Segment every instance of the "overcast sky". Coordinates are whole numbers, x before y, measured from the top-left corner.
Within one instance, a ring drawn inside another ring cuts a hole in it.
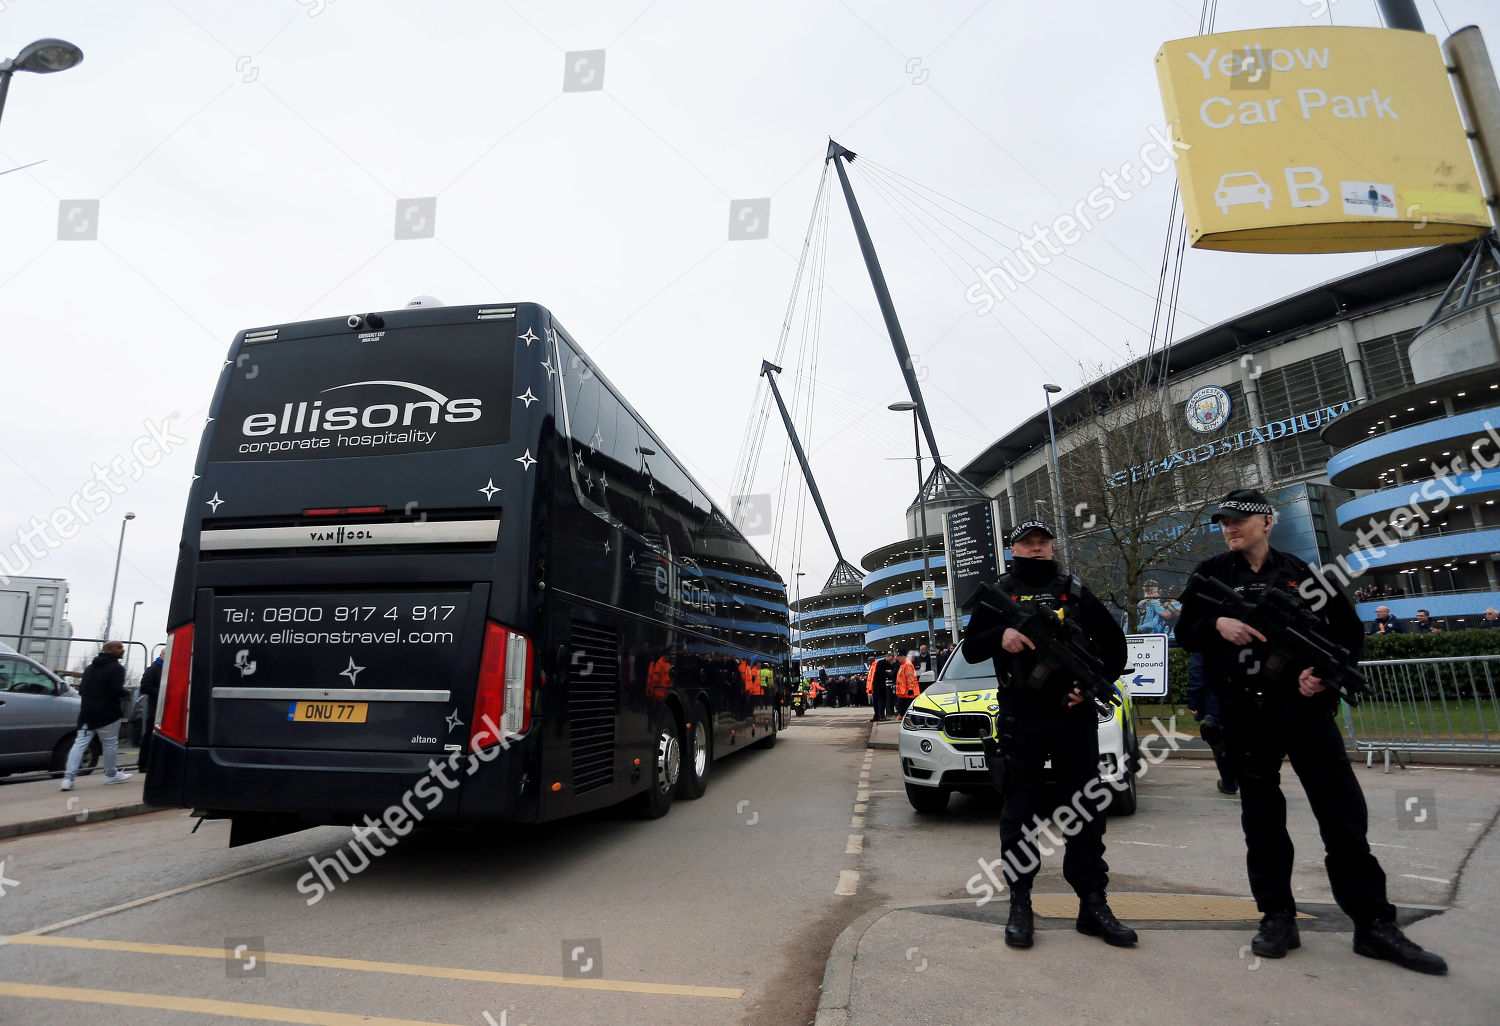
[[[982,318],[966,296],[978,257],[941,229],[923,231],[916,194],[942,197],[993,240],[968,232],[997,260],[1017,241],[1005,228],[1051,222],[1142,149],[1164,122],[1152,58],[1162,41],[1197,34],[1199,5],[1180,0],[1128,3],[804,1],[733,5],[675,1],[421,3],[369,0],[0,0],[0,51],[11,55],[36,37],[65,37],[87,54],[81,66],[56,76],[16,75],[0,126],[0,256],[0,341],[6,385],[0,423],[0,554],[8,558],[18,532],[81,493],[99,465],[146,456],[90,524],[31,564],[31,575],[68,578],[75,631],[91,635],[103,621],[122,515],[132,511],[115,610],[119,636],[140,599],[139,639],[159,639],[198,436],[228,343],[243,328],[402,306],[419,293],[457,304],[529,299],[548,306],[719,502],[727,506],[737,449],[756,402],[759,361],[774,356],[830,135],[869,161],[852,174],[921,375],[945,461],[958,468],[1040,406],[1043,381],[1079,386],[1083,369],[1144,350],[1173,179],[1148,181],[1024,291]],[[845,553],[853,559],[903,534],[903,510],[914,495],[910,419],[884,410],[904,389],[842,203],[831,210],[809,451]],[[1189,251],[1178,335],[1374,261],[1374,255],[1273,257]],[[1311,23],[1379,24],[1367,0],[1241,0],[1219,4],[1217,31]],[[1477,23],[1500,46],[1500,14],[1491,0],[1419,0],[1430,33]],[[800,561],[813,591],[832,569],[832,553],[810,509]],[[767,237],[733,239],[731,207],[739,200],[769,200]],[[785,434],[772,424],[755,490],[778,490]],[[800,319],[785,356],[787,395],[808,394]],[[404,200],[436,198],[431,224],[397,220]],[[158,460],[153,435],[187,439]],[[777,567],[788,575],[795,552],[783,543]]]

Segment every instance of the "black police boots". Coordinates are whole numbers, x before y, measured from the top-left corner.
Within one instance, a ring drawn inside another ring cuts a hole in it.
[[[1424,949],[1408,939],[1394,922],[1387,920],[1377,920],[1355,929],[1353,949],[1357,954],[1373,958],[1388,960],[1411,970],[1434,975],[1446,974],[1447,966],[1444,959]]]
[[[1279,911],[1262,916],[1260,931],[1253,937],[1251,949],[1255,955],[1267,958],[1284,958],[1288,951],[1300,947],[1299,931],[1295,919],[1295,911]]]
[[[1087,935],[1100,937],[1113,946],[1131,946],[1136,944],[1138,939],[1136,932],[1120,923],[1111,911],[1104,893],[1096,892],[1082,898],[1076,923],[1077,931]]]
[[[1034,936],[1034,918],[1030,892],[1012,890],[1010,901],[1009,915],[1005,930],[1005,943],[1012,948],[1032,948]]]

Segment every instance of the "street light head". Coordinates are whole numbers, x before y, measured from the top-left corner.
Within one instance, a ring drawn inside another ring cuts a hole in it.
[[[49,73],[67,70],[81,62],[83,54],[79,47],[64,40],[48,38],[35,41],[23,48],[14,60],[14,69],[38,73]]]
[[[1045,383],[1043,387],[1046,392],[1054,394],[1062,393],[1062,388],[1055,384],[1049,383]]]
[[[889,405],[888,409],[894,412],[909,412],[917,409],[916,403],[912,401],[901,401]]]
[[[128,512],[124,514],[124,518],[126,521],[135,519],[136,515],[132,512]]]

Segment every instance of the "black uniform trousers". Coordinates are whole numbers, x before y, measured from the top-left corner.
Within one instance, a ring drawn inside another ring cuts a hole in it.
[[[1090,702],[1088,715],[1002,717],[1000,744],[1005,755],[1000,832],[1005,875],[1014,891],[1028,893],[1040,865],[1038,842],[1053,843],[1046,832],[1035,834],[1037,820],[1046,819],[1065,806],[1073,806],[1073,813],[1058,813],[1067,820],[1051,829],[1051,838],[1065,839],[1064,878],[1080,897],[1107,890],[1108,867],[1104,857],[1105,810],[1109,791],[1100,782],[1093,787],[1094,800],[1084,788],[1099,779],[1098,727]],[[1057,792],[1046,787],[1043,764],[1050,756]],[[1054,808],[1048,797],[1055,797],[1059,804]]]
[[[1300,780],[1318,824],[1325,850],[1325,866],[1336,903],[1359,926],[1376,919],[1395,920],[1395,909],[1387,900],[1384,874],[1367,841],[1368,814],[1364,797],[1344,749],[1344,740],[1326,702],[1293,694],[1260,703],[1244,698],[1225,710],[1227,738],[1238,777],[1250,888],[1262,915],[1296,908],[1291,886],[1295,849],[1286,828],[1286,802],[1280,787],[1280,768],[1285,757]]]

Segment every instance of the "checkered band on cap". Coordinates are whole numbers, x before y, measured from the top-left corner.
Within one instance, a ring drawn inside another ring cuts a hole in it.
[[[1240,512],[1250,515],[1259,514],[1274,515],[1275,510],[1270,504],[1243,500],[1226,500],[1221,503],[1217,511],[1218,515],[1225,515],[1231,512]]]

